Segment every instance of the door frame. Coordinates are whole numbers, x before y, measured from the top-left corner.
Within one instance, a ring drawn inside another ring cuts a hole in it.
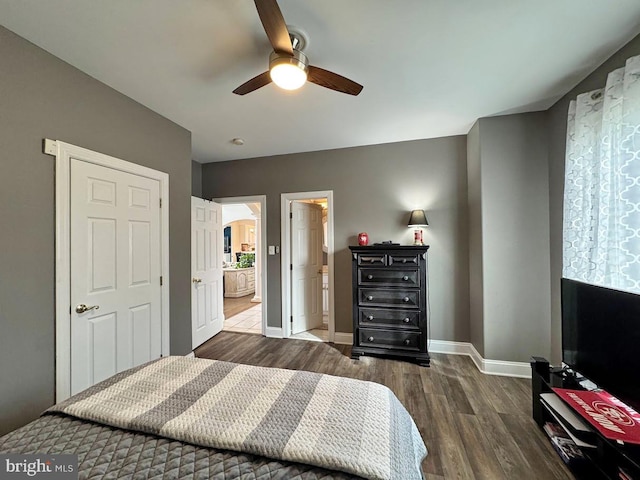
[[[290,265],[291,261],[291,228],[290,217],[291,211],[290,202],[297,200],[302,200],[316,198],[327,198],[327,254],[328,276],[328,291],[329,301],[328,324],[329,342],[333,343],[335,339],[334,271],[334,223],[333,190],[318,191],[287,193],[281,193],[281,240],[282,244],[281,253],[282,299],[282,338],[289,338],[291,334],[291,277]]]
[[[56,385],[55,394],[57,403],[71,396],[71,323],[70,220],[71,207],[70,176],[71,159],[79,157],[82,161],[159,181],[161,202],[160,217],[161,228],[160,236],[161,273],[162,277],[161,294],[161,356],[170,355],[169,290],[170,283],[169,272],[169,174],[57,140],[44,139],[44,153],[56,156],[55,173],[55,252],[56,256],[55,315],[56,336],[55,357]]]
[[[268,298],[267,287],[267,224],[266,195],[254,195],[252,196],[246,196],[213,198],[212,201],[223,205],[237,204],[256,203],[260,203],[260,213],[261,231],[260,240],[261,294],[262,316],[261,323],[263,336],[268,336],[269,330],[267,323],[267,302]],[[223,295],[222,301],[225,301]]]

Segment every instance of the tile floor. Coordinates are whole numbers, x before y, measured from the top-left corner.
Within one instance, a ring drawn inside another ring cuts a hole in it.
[[[262,334],[262,304],[259,304],[247,310],[225,320],[222,330],[239,333]],[[296,339],[320,342],[328,342],[328,331],[325,324],[324,329],[314,329],[290,336],[291,338]]]
[[[329,338],[327,329],[311,329],[313,330],[304,331],[297,334],[291,335],[290,338],[295,339],[312,341],[321,342],[328,342],[328,338]]]
[[[243,333],[262,334],[262,304],[257,304],[257,305],[247,310],[225,320],[223,327],[223,330],[232,332]]]

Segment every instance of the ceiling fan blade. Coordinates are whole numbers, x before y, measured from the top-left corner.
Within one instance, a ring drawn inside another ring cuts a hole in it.
[[[356,96],[362,91],[363,86],[347,78],[327,70],[317,67],[309,66],[307,80],[318,85],[340,92]]]
[[[254,0],[261,21],[268,38],[274,50],[279,53],[285,53],[293,56],[293,50],[291,41],[287,27],[283,16],[276,0]]]
[[[271,72],[267,71],[251,79],[235,89],[233,92],[238,95],[244,95],[260,88],[272,82],[270,75]]]

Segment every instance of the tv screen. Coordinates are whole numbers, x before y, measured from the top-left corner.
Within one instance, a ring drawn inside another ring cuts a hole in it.
[[[562,337],[563,361],[573,369],[588,378],[600,387],[636,409],[640,408],[640,295],[562,278]]]

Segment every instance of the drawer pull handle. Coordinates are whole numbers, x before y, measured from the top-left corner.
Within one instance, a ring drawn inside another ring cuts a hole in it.
[[[374,340],[374,338],[375,337],[372,336],[368,337],[368,341],[371,342],[375,341]]]
[[[373,257],[370,261],[370,263],[374,263],[375,261],[375,260]]]
[[[409,300],[409,297],[404,297],[403,300],[404,303],[409,302],[410,298]]]
[[[370,301],[372,301],[373,300],[373,296],[369,295],[368,297],[367,295],[367,300]]]
[[[372,321],[374,320],[374,316],[373,315],[369,315],[367,318],[367,320]]]
[[[406,339],[404,342],[405,345],[409,345],[411,343],[410,340],[411,339]]]
[[[403,321],[405,322],[403,323],[408,323],[410,322],[410,318],[409,317],[405,317]]]
[[[408,281],[409,279],[409,277],[405,275],[405,276],[402,277],[402,278],[404,281]]]
[[[368,280],[372,280],[373,279],[373,275],[369,274],[367,277]]]

